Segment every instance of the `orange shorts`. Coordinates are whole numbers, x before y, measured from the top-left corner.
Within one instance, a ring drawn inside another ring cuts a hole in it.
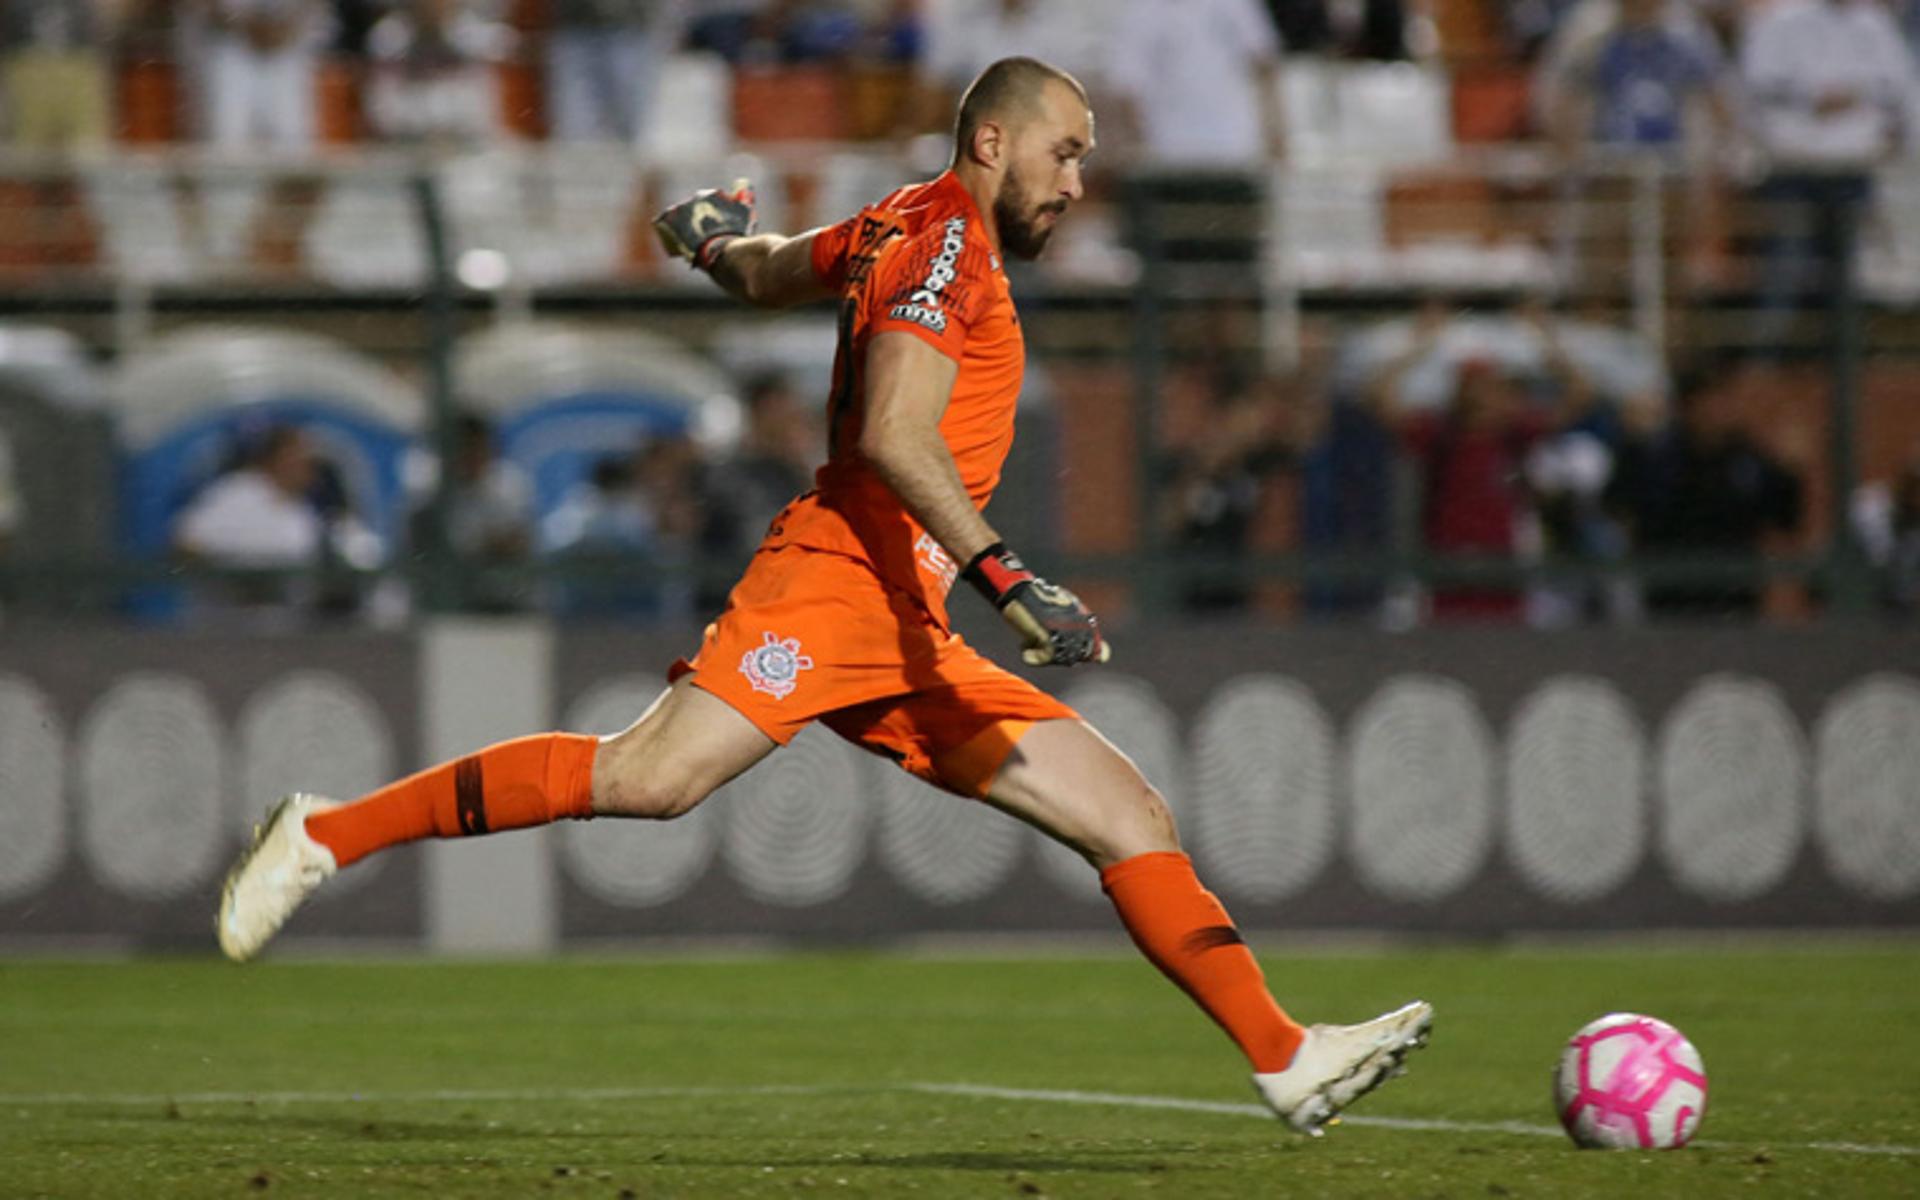
[[[1035,721],[1078,717],[1073,709],[990,661],[934,621],[918,604],[884,583],[867,564],[839,554],[790,545],[759,551],[691,661],[681,660],[668,674],[674,680],[692,671],[694,684],[729,704],[775,741],[784,745],[816,719],[841,736],[934,784],[962,795],[982,797],[1016,742]]]

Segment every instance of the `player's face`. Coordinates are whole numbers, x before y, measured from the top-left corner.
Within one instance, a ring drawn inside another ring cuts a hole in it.
[[[1036,114],[1020,126],[1013,139],[1013,151],[994,201],[993,214],[1002,247],[1013,257],[1031,260],[1042,252],[1055,226],[1071,202],[1084,195],[1082,170],[1093,148],[1092,117],[1073,88],[1061,83],[1049,83],[1042,91]]]

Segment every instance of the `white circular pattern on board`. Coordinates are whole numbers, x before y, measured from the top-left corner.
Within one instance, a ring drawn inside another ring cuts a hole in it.
[[[1776,686],[1758,679],[1716,674],[1698,681],[1668,716],[1660,739],[1659,766],[1662,858],[1675,879],[1689,892],[1714,901],[1735,901],[1759,896],[1777,884],[1790,867],[1805,830],[1802,798],[1806,787],[1806,748],[1798,725]]]
[[[629,908],[660,905],[683,894],[709,869],[719,843],[724,810],[711,798],[687,814],[670,821],[600,819],[589,822],[566,821],[560,824],[560,857],[566,872],[599,900]],[[664,690],[654,676],[629,674],[598,682],[581,694],[567,710],[562,723],[567,730],[609,736],[631,725]]]
[[[1194,846],[1209,880],[1228,894],[1264,904],[1300,893],[1322,872],[1333,852],[1336,736],[1331,722],[1305,686],[1279,675],[1255,675],[1232,680],[1214,693],[1196,718],[1193,740]]]
[[[915,895],[937,905],[954,905],[980,899],[994,892],[1016,866],[1025,838],[1023,824],[982,802],[947,793],[884,760],[868,757],[865,767],[880,798],[878,842],[881,856],[889,871]]]
[[[1876,900],[1900,900],[1920,892],[1920,683],[1891,673],[1872,675],[1844,689],[1828,703],[1817,725],[1816,822],[1823,856],[1830,873],[1851,891]]]
[[[167,673],[137,672],[122,676],[92,707],[81,724],[78,741],[81,791],[81,846],[95,878],[124,895],[139,900],[164,900],[188,892],[211,877],[230,847],[222,792],[226,755],[219,716],[201,686],[187,677]]]
[[[360,686],[334,672],[305,669],[282,676],[250,696],[241,711],[238,732],[240,779],[237,826],[246,835],[278,798],[295,791],[316,793],[331,799],[352,800],[392,780],[395,756],[392,736],[382,712]],[[387,859],[375,854],[338,875],[317,895],[322,899],[359,888],[378,876]]]
[[[1117,674],[1105,674],[1074,685],[1062,699],[1133,761],[1150,783],[1158,789],[1176,813],[1180,813],[1180,781],[1183,768],[1177,717],[1162,703],[1152,685],[1141,678]],[[1079,853],[1035,830],[1030,836],[1039,842],[1036,860],[1042,874],[1072,897],[1089,901],[1102,897],[1098,874]]]
[[[66,852],[65,758],[67,749],[64,728],[48,697],[30,681],[16,676],[0,675],[0,901],[19,899],[33,893],[58,872]]]
[[[1534,892],[1559,902],[1594,900],[1620,886],[1640,862],[1645,848],[1647,822],[1643,794],[1646,752],[1644,736],[1630,705],[1610,682],[1596,677],[1562,676],[1546,680],[1522,701],[1513,718],[1507,741],[1507,846],[1514,869]]]
[[[825,902],[842,893],[867,854],[866,835],[871,810],[863,789],[864,778],[858,756],[863,753],[818,725],[809,726],[788,745],[730,784],[708,804],[723,803],[728,810],[725,844],[729,867],[748,893],[769,904],[800,908]]]
[[[1352,793],[1351,855],[1360,881],[1372,892],[1401,901],[1430,901],[1450,895],[1470,881],[1485,861],[1491,847],[1494,758],[1492,736],[1471,692],[1455,680],[1407,674],[1388,681],[1355,713],[1348,764]]]

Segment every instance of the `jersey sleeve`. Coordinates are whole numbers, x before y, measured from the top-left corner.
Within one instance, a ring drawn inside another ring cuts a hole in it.
[[[837,292],[845,287],[854,236],[860,217],[855,216],[816,231],[811,246],[811,261],[815,277],[826,287]]]
[[[868,295],[867,328],[874,334],[897,331],[912,333],[956,361],[961,358],[970,326],[978,319],[992,296],[992,266],[987,248],[968,238],[967,218],[956,216],[898,245],[875,265],[875,275]]]

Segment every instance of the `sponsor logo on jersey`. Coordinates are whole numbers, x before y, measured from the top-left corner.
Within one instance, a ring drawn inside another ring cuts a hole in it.
[[[966,218],[957,216],[945,222],[940,249],[929,264],[927,275],[905,300],[892,306],[888,313],[890,319],[913,322],[935,333],[944,333],[949,321],[942,307],[944,294],[957,277],[957,259],[965,248]]]
[[[763,645],[744,653],[739,669],[755,691],[763,692],[777,699],[783,699],[795,689],[799,672],[813,668],[815,661],[801,653],[801,645],[798,639],[780,637],[769,631],[763,631]]]
[[[937,579],[943,590],[950,589],[958,573],[958,565],[943,547],[928,533],[922,532],[915,544],[916,557],[920,566]]]
[[[908,297],[911,304],[937,310],[941,302],[941,294],[956,277],[957,259],[964,248],[966,221],[964,217],[956,216],[946,221],[940,251],[931,262],[925,281]]]
[[[930,307],[912,303],[903,303],[892,306],[888,314],[890,319],[914,322],[936,333],[943,333],[947,326],[947,315],[936,307]]]

